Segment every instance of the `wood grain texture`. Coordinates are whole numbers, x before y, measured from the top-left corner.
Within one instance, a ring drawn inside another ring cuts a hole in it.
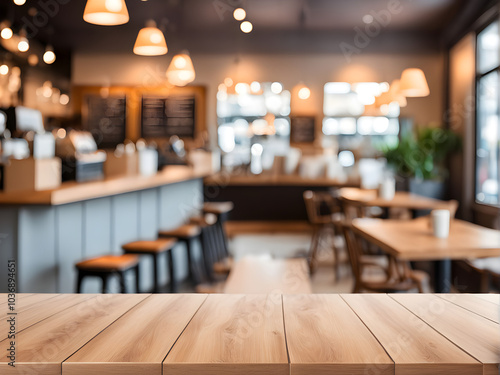
[[[96,181],[81,183],[73,182],[63,182],[59,188],[51,190],[40,191],[0,192],[0,204],[14,204],[29,205],[33,204],[52,205],[59,205],[132,192],[154,188],[161,186],[205,177],[210,174],[210,171],[201,171],[183,166],[169,166],[152,176],[126,176],[106,179],[102,181]]]
[[[485,299],[479,298],[472,294],[463,294],[459,295],[451,294],[438,294],[437,296],[455,304],[484,317],[493,321],[500,324],[500,307],[498,304],[489,301]]]
[[[257,256],[248,256],[235,263],[231,270],[224,289],[224,293],[231,294],[305,294],[312,293],[312,289],[306,259],[273,259],[269,257]]]
[[[351,204],[369,207],[371,206],[392,208],[423,209],[433,210],[431,209],[447,208],[447,202],[435,199],[425,197],[407,192],[399,191],[396,192],[394,198],[390,200],[379,198],[376,190],[370,190],[355,188],[343,188],[338,192],[341,199]]]
[[[149,296],[147,295],[101,295],[78,304],[46,319],[42,322],[34,325],[19,333],[16,338],[16,368],[7,365],[8,360],[4,355],[0,359],[0,371],[1,375],[20,374],[55,375],[61,373],[61,363],[109,325],[130,309]],[[9,340],[2,340],[0,344],[1,353],[6,353],[10,345]]]
[[[222,374],[226,375],[236,374],[289,375],[289,370],[283,321],[281,296],[275,295],[209,295],[206,301],[194,317],[169,354],[164,362],[163,368],[164,374],[175,375],[180,375],[201,373],[209,375]]]
[[[434,295],[404,295],[391,295],[391,298],[410,310],[416,315],[460,348],[478,360],[489,368],[496,368],[498,373],[498,366],[500,362],[500,326],[496,323],[452,303]]]
[[[478,375],[482,374],[482,364],[477,361],[445,338],[411,312],[387,295],[350,294],[341,296],[350,306],[374,335],[395,363],[395,375],[432,375],[459,374]]]
[[[444,239],[433,237],[428,218],[423,217],[412,220],[353,219],[353,228],[356,233],[375,244],[388,253],[400,259],[407,260],[430,260],[476,258],[500,256],[500,231],[489,229],[478,225],[455,219],[451,223],[449,237]]]
[[[134,307],[113,324],[88,343],[76,353],[63,363],[63,375],[84,375],[88,374],[101,375],[113,374],[132,375],[139,374],[158,375],[162,374],[161,364],[177,339],[206,298],[206,295],[177,295],[153,295]]]
[[[286,335],[291,367],[291,375],[307,375],[311,374],[324,375],[335,373],[341,374],[360,375],[375,373],[382,375],[387,374],[394,374],[394,364],[382,347],[375,338],[347,304],[337,295],[284,295],[283,304]]]
[[[19,301],[17,309],[17,318],[16,331],[20,332],[35,324],[42,321],[47,318],[79,303],[81,303],[91,298],[95,297],[95,295],[67,295],[45,294],[34,295],[44,297],[43,299],[35,300],[35,298],[26,298]],[[0,327],[7,326],[7,322],[8,316],[6,311],[5,315],[0,314]],[[0,340],[3,340],[7,338],[7,330],[2,329],[0,332]]]
[[[496,304],[500,305],[500,295],[498,294],[475,294],[473,295],[477,298],[480,298]]]

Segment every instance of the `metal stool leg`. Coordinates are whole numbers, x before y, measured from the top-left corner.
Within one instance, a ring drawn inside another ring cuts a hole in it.
[[[126,285],[125,280],[124,273],[123,271],[119,271],[118,274],[120,282],[120,289],[121,293],[126,293]]]
[[[101,276],[102,280],[102,292],[103,294],[107,293],[108,289],[108,277],[107,275],[103,275]]]
[[[167,251],[167,259],[169,272],[170,278],[170,291],[171,293],[175,293],[177,291],[177,287],[176,282],[174,270],[173,255],[173,254],[172,250],[168,250],[170,251]]]
[[[78,271],[77,280],[77,284],[76,293],[81,293],[82,288],[82,284],[84,276],[84,274],[80,271]]]
[[[159,282],[158,259],[158,255],[156,254],[157,255],[153,255],[153,266],[154,284],[154,293],[158,293],[159,291]]]
[[[137,293],[141,293],[140,290],[140,279],[139,264],[135,267],[134,268],[135,272],[136,284],[136,291]]]

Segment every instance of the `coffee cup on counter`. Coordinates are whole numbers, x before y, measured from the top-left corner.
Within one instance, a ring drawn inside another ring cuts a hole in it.
[[[380,183],[378,193],[379,198],[380,198],[384,200],[391,200],[394,198],[395,194],[395,182],[394,178],[386,178]]]
[[[430,217],[430,222],[432,230],[433,235],[438,238],[446,238],[449,236],[450,224],[450,211],[445,209],[438,209],[432,211]]]

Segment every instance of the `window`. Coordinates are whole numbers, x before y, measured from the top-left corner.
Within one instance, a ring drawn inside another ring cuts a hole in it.
[[[499,94],[500,46],[499,21],[490,24],[477,35],[476,94],[477,99],[476,122],[476,202],[485,204],[498,206],[500,202],[499,197],[500,167],[499,158],[500,154],[499,113]]]

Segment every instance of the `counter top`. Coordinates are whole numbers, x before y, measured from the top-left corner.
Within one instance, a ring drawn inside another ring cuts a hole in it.
[[[499,324],[495,318],[500,306],[497,294],[486,300],[483,295],[381,294],[211,295],[196,294],[130,295],[32,295],[18,295],[15,306],[16,336],[14,343],[7,339],[7,330],[0,337],[0,350],[13,356],[0,358],[0,374],[35,373],[41,375],[105,375],[109,374],[134,375],[236,374],[283,375],[371,374],[428,375],[444,374],[471,375],[498,374],[500,346]],[[7,310],[7,294],[0,294],[0,316],[7,320]],[[14,359],[16,368],[7,365]],[[24,324],[25,318],[30,318],[30,325]]]
[[[218,174],[205,178],[204,183],[211,186],[294,186],[311,186],[334,187],[359,187],[360,183],[359,179],[350,179],[346,181],[341,181],[324,177],[316,178],[305,178],[298,175],[269,175],[265,174],[261,175],[250,175],[222,173],[218,173]]]
[[[148,189],[170,184],[206,177],[210,175],[210,171],[197,170],[184,166],[167,166],[163,170],[152,176],[126,176],[96,181],[82,183],[78,183],[73,181],[62,183],[60,187],[52,190],[40,191],[24,191],[4,193],[0,193],[0,205],[59,205],[115,195]]]

